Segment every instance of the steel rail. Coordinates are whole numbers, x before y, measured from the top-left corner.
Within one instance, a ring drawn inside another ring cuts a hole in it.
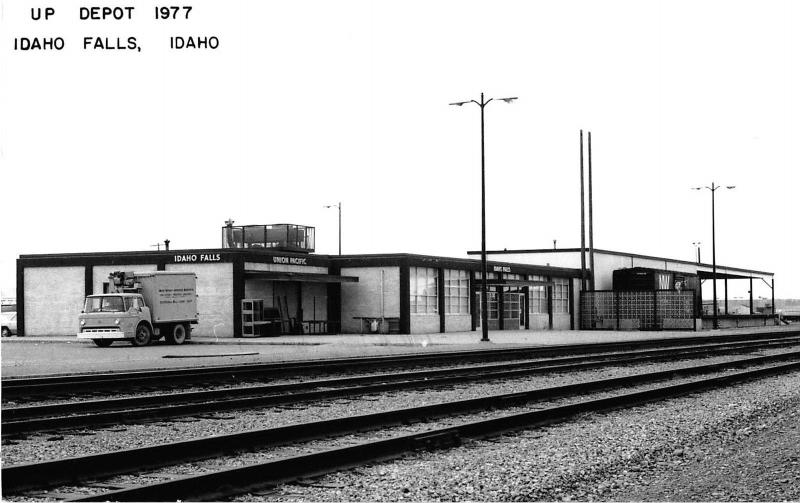
[[[100,400],[51,405],[9,408],[3,409],[2,436],[7,437],[31,432],[114,424],[126,424],[138,421],[304,402],[395,390],[437,386],[474,380],[501,379],[534,374],[593,368],[617,364],[628,364],[668,359],[704,356],[734,352],[767,346],[771,347],[797,344],[780,338],[777,342],[762,341],[743,343],[728,343],[686,348],[676,348],[619,353],[597,357],[572,357],[555,360],[543,360],[435,370],[364,376],[279,385],[270,385],[230,390],[218,390],[106,400]],[[317,391],[307,390],[325,388]]]
[[[619,351],[629,348],[666,347],[707,342],[728,342],[759,339],[767,337],[790,337],[800,335],[799,330],[782,330],[777,331],[715,336],[702,336],[595,344],[564,345],[543,347],[539,346],[427,353],[423,354],[399,355],[262,363],[152,370],[47,376],[2,378],[2,391],[5,398],[51,393],[74,393],[79,390],[95,391],[100,388],[148,383],[154,386],[163,387],[163,383],[207,382],[212,379],[239,380],[245,378],[325,372],[359,369],[367,367],[377,368],[395,365],[425,364],[431,362],[439,364],[445,361],[457,361],[462,362],[531,357],[546,357]]]
[[[100,478],[230,453],[255,450],[266,447],[327,437],[436,417],[443,417],[493,408],[504,408],[523,405],[536,400],[550,399],[616,387],[637,385],[681,375],[701,374],[739,366],[773,363],[800,358],[800,351],[778,355],[746,358],[728,362],[678,368],[668,370],[532,390],[437,404],[313,422],[294,424],[281,427],[194,439],[166,444],[49,461],[2,467],[2,489],[4,494],[12,494],[25,490],[42,488]],[[800,366],[800,361],[791,364]]]
[[[374,462],[385,461],[422,449],[431,450],[459,445],[464,438],[477,439],[522,429],[553,424],[586,412],[597,412],[622,408],[749,380],[756,378],[800,369],[800,361],[787,364],[665,386],[653,389],[580,402],[567,405],[472,422],[457,426],[439,429],[341,448],[337,448],[194,476],[72,499],[67,501],[155,501],[178,500],[217,500],[311,476],[317,476]]]

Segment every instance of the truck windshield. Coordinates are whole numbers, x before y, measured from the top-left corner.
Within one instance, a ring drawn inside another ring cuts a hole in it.
[[[87,297],[85,303],[84,312],[88,313],[97,312],[124,312],[124,304],[122,296],[113,296],[111,297]]]

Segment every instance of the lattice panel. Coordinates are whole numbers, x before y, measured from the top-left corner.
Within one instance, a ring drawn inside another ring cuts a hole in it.
[[[664,291],[585,291],[580,294],[580,328],[585,330],[598,329],[649,330],[694,329],[694,292],[688,291]]]
[[[667,329],[690,328],[694,328],[694,292],[664,291],[657,291],[657,308],[658,328]]]
[[[655,327],[654,296],[654,292],[618,292],[619,312],[619,319],[620,329],[651,329]]]
[[[614,292],[604,292],[582,292],[581,299],[581,329],[609,329],[616,328],[616,305]]]

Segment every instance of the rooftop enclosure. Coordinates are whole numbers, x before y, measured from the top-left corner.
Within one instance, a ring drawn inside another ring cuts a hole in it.
[[[268,225],[222,226],[222,248],[264,248],[285,251],[310,253],[315,251],[315,228],[301,225],[287,224],[273,224]]]

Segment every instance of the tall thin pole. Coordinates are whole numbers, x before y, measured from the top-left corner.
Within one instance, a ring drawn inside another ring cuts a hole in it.
[[[342,229],[341,224],[342,210],[341,206],[342,204],[340,201],[338,204],[338,213],[339,220],[338,224],[339,230],[338,228],[339,233],[338,240],[338,250],[340,257],[342,254],[341,246],[342,240],[341,235]]]
[[[591,132],[588,132],[588,187],[589,209],[589,256],[590,264],[589,266],[591,273],[589,280],[590,289],[595,290],[595,275],[594,256],[593,233],[593,207],[592,184],[592,161]]]
[[[775,298],[774,285],[774,278],[772,278],[771,281],[771,293],[772,311],[772,315],[774,316],[776,312]]]
[[[581,221],[581,290],[586,291],[586,278],[585,243],[585,223],[584,200],[584,156],[583,131],[580,129],[580,193],[581,201],[580,205]]]
[[[711,191],[712,199],[712,265],[713,287],[713,328],[718,329],[718,317],[717,294],[717,274],[716,269],[715,246],[715,191],[717,188],[712,181]]]
[[[481,93],[480,102],[473,100],[450,103],[450,105],[461,106],[468,103],[475,103],[480,107],[481,111],[481,270],[482,274],[481,285],[481,321],[482,335],[481,342],[488,342],[488,311],[487,278],[488,274],[486,256],[486,223],[485,200],[485,145],[484,138],[485,134],[484,109],[487,104],[494,100],[494,98],[484,99],[484,93]],[[509,97],[505,98],[499,98],[499,100],[510,103],[518,98],[516,97]]]
[[[481,114],[481,268],[482,272],[481,301],[481,315],[482,335],[481,342],[489,342],[488,329],[488,310],[487,287],[487,279],[486,236],[485,203],[485,156],[484,133],[484,108],[486,104],[484,101],[484,93],[481,93],[481,100],[480,104]]]

